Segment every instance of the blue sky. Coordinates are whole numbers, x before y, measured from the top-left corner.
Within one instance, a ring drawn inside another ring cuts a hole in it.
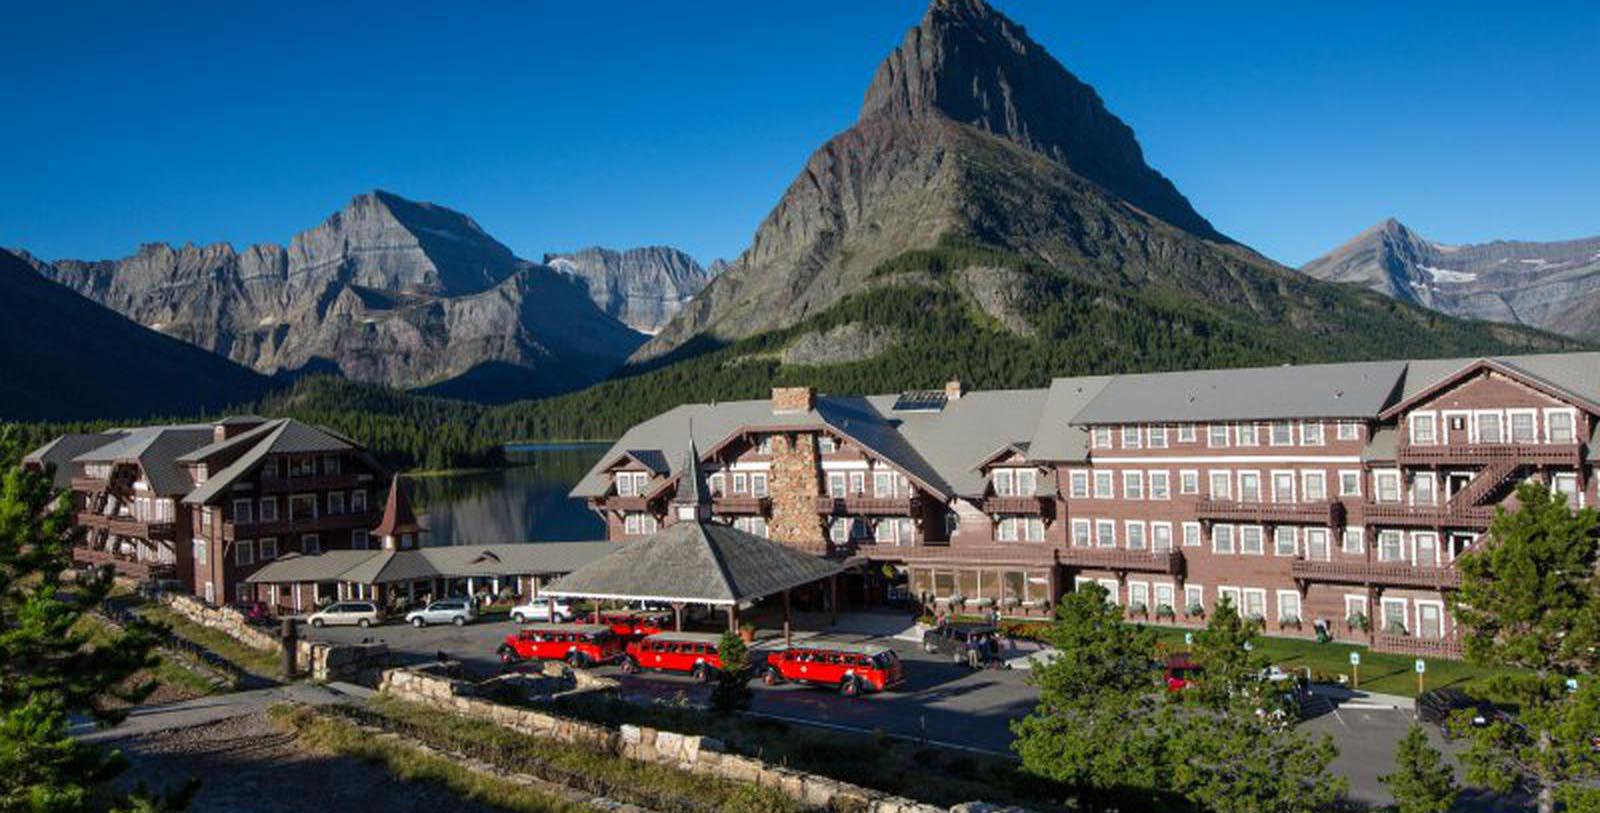
[[[587,245],[674,244],[703,260],[736,255],[815,147],[852,122],[873,69],[922,13],[922,0],[661,3],[588,0],[582,3],[93,3],[0,1],[7,31],[0,61],[0,245],[21,246],[48,258],[125,256],[140,242],[283,242],[375,186],[461,209],[525,258]],[[1297,265],[1390,214],[1442,242],[1600,235],[1600,4],[1065,2],[1061,0],[997,1],[1136,130],[1148,156],[1220,229],[1281,261]]]

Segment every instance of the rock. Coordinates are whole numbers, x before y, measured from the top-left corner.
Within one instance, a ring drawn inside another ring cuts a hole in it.
[[[619,251],[595,247],[568,254],[545,254],[544,263],[554,269],[582,280],[590,297],[599,308],[635,330],[648,334],[655,334],[710,281],[715,272],[703,268],[687,254],[671,247],[653,246]]]

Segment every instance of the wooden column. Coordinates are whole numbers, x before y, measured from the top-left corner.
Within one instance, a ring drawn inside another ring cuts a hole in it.
[[[735,633],[739,632],[738,625],[738,614],[737,603],[727,605],[726,610],[728,625],[728,631]]]
[[[829,594],[830,626],[834,626],[837,624],[838,610],[838,577],[836,573],[829,577]]]
[[[674,631],[681,632],[683,629],[683,618],[684,604],[680,602],[671,604],[673,609],[674,617]]]
[[[788,647],[792,644],[792,621],[791,590],[786,588],[783,592],[784,626],[783,627],[784,634],[785,646]]]

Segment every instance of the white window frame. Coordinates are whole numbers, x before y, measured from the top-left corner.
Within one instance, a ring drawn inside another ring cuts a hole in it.
[[[1187,521],[1182,523],[1183,535],[1183,540],[1182,545],[1185,547],[1199,547],[1203,545],[1203,538],[1201,524],[1198,522]]]
[[[1072,538],[1070,544],[1074,547],[1095,547],[1095,540],[1093,523],[1088,519],[1073,519],[1071,525]]]
[[[1125,449],[1138,449],[1142,448],[1141,443],[1142,431],[1140,426],[1136,425],[1125,425],[1121,427],[1120,436],[1120,448]]]
[[[1403,481],[1399,469],[1373,470],[1372,474],[1374,483],[1372,494],[1374,502],[1389,504],[1400,504],[1404,499]],[[1386,498],[1385,482],[1392,480],[1393,485],[1393,499]]]
[[[1237,447],[1246,448],[1259,446],[1259,426],[1254,422],[1237,423],[1234,428],[1235,434],[1234,442]]]
[[[1409,413],[1407,423],[1409,444],[1416,446],[1430,446],[1439,445],[1440,434],[1438,416],[1437,412],[1430,410]],[[1428,431],[1425,437],[1418,433],[1419,427],[1425,427]]]
[[[1116,472],[1111,470],[1094,470],[1094,499],[1115,499],[1115,488]]]
[[[1215,604],[1219,609],[1223,600],[1228,599],[1232,607],[1239,616],[1243,617],[1244,613],[1241,588],[1233,586],[1219,586],[1216,591],[1217,596]]]
[[[1299,535],[1296,527],[1288,525],[1279,525],[1273,527],[1273,538],[1274,548],[1273,555],[1278,557],[1293,558],[1297,557],[1299,553]],[[1283,544],[1286,540],[1288,544],[1288,551],[1284,551]]]
[[[1170,471],[1165,470],[1152,470],[1147,473],[1148,481],[1147,493],[1150,500],[1159,500],[1163,501],[1171,499]]]
[[[1200,474],[1199,470],[1191,469],[1179,470],[1179,494],[1183,496],[1197,496],[1200,491]]]
[[[262,562],[275,560],[278,556],[277,540],[274,536],[257,540],[257,561]]]
[[[1417,472],[1413,476],[1409,497],[1410,504],[1416,506],[1436,505],[1440,502],[1439,483],[1433,472]],[[1422,491],[1426,491],[1428,499],[1423,499]],[[1421,484],[1428,484],[1424,488]]]
[[[1342,552],[1346,554],[1360,555],[1365,553],[1364,529],[1359,527],[1347,527],[1342,530],[1340,544]]]
[[[1114,548],[1117,546],[1116,521],[1107,519],[1095,520],[1095,546],[1101,548]]]
[[[1205,601],[1205,591],[1203,585],[1186,582],[1184,586],[1184,601],[1183,612],[1187,614],[1189,608],[1198,605],[1202,610],[1206,608]]]
[[[1196,425],[1192,423],[1184,423],[1177,426],[1177,442],[1182,443],[1192,443],[1196,442]]]
[[[1326,477],[1326,472],[1321,470],[1303,470],[1301,474],[1301,494],[1304,501],[1309,503],[1324,502],[1330,500]],[[1313,488],[1313,484],[1317,484],[1317,488]]]
[[[1271,502],[1275,504],[1296,504],[1298,500],[1298,484],[1295,470],[1271,470]],[[1282,481],[1288,484],[1287,499],[1280,499],[1280,491],[1279,486]]]
[[[1497,409],[1486,409],[1484,410],[1473,410],[1472,415],[1472,435],[1474,443],[1485,443],[1502,444],[1506,442],[1507,429],[1504,411]],[[1497,423],[1500,439],[1495,441],[1483,441],[1482,419],[1493,417]]]
[[[1239,528],[1238,549],[1241,555],[1265,556],[1265,530],[1263,526],[1257,525],[1241,525]],[[1247,539],[1255,537],[1255,551],[1247,550]]]
[[[1342,469],[1338,471],[1339,483],[1338,497],[1360,497],[1362,493],[1362,471]],[[1353,489],[1346,488],[1351,481],[1355,484]],[[1354,478],[1348,481],[1347,478]]]
[[[1360,429],[1361,425],[1358,421],[1346,420],[1337,422],[1336,438],[1341,441],[1355,441],[1360,439]]]
[[[1432,531],[1412,531],[1407,541],[1410,549],[1411,563],[1415,566],[1422,566],[1435,567],[1439,566],[1444,562],[1445,554],[1442,548],[1442,542],[1440,534]],[[1434,561],[1428,562],[1423,561],[1420,552],[1423,547],[1419,542],[1427,537],[1432,537],[1432,545],[1434,553]]]
[[[1554,492],[1567,495],[1572,508],[1577,509],[1583,508],[1585,503],[1585,496],[1583,492],[1578,486],[1578,475],[1574,472],[1558,472],[1551,475],[1550,489]],[[1571,485],[1570,491],[1561,485],[1568,481]]]
[[[1543,409],[1544,427],[1544,436],[1546,444],[1565,443],[1572,443],[1577,442],[1580,434],[1578,417],[1576,409],[1569,407],[1552,407]],[[1551,417],[1558,414],[1569,417],[1572,435],[1571,440],[1557,441],[1554,434]]]
[[[1121,471],[1121,485],[1124,500],[1144,500],[1144,488],[1143,471],[1134,469]]]
[[[1207,444],[1208,448],[1229,448],[1231,433],[1228,424],[1209,424],[1207,430]]]
[[[253,540],[246,539],[236,541],[235,546],[235,566],[249,566],[255,564],[255,546]]]
[[[1308,527],[1303,530],[1301,546],[1305,558],[1314,561],[1328,561],[1332,559],[1333,547],[1330,531],[1324,527]],[[1320,538],[1323,555],[1319,557],[1314,554],[1315,547],[1313,542],[1314,538]]]
[[[1124,536],[1126,549],[1143,551],[1149,549],[1149,541],[1146,524],[1139,520],[1125,520],[1124,525]]]
[[[1375,553],[1376,561],[1383,563],[1410,563],[1411,557],[1407,548],[1407,541],[1403,531],[1392,529],[1379,530]],[[1386,553],[1386,543],[1397,539],[1399,543],[1398,555],[1390,556]]]
[[[1128,581],[1127,585],[1128,589],[1128,601],[1130,608],[1135,604],[1142,604],[1147,612],[1153,612],[1150,593],[1150,583],[1142,581]]]
[[[1326,431],[1323,421],[1301,421],[1300,426],[1300,438],[1302,446],[1323,446],[1326,442]]]
[[[1236,526],[1229,524],[1213,524],[1211,531],[1212,542],[1211,550],[1214,555],[1233,555],[1238,549],[1236,535]],[[1226,547],[1222,544],[1226,539]]]
[[[233,498],[233,522],[237,525],[250,525],[254,524],[253,500],[250,498]]]
[[[1239,609],[1241,614],[1246,618],[1260,617],[1264,622],[1268,617],[1267,594],[1266,588],[1242,588],[1240,592],[1242,602]],[[1259,599],[1259,613],[1248,610],[1249,605],[1253,603],[1253,599]]]
[[[1446,636],[1446,619],[1444,602],[1436,599],[1415,599],[1414,604],[1415,629],[1407,628],[1413,636],[1425,640],[1443,640]],[[1438,625],[1438,636],[1424,636],[1422,618],[1422,611],[1424,607],[1432,608],[1437,611]]]
[[[1363,594],[1346,593],[1343,597],[1344,611],[1344,618],[1348,619],[1357,612],[1366,617],[1370,626],[1372,621],[1367,605],[1367,597]]]
[[[1535,408],[1509,408],[1505,410],[1507,419],[1506,434],[1509,442],[1523,444],[1536,444],[1540,442],[1539,410]],[[1518,440],[1515,428],[1517,417],[1525,417],[1529,419],[1530,436],[1524,440]]]
[[[1393,597],[1385,597],[1380,600],[1380,623],[1378,630],[1385,633],[1390,629],[1391,611],[1392,607],[1398,606],[1401,626],[1409,637],[1412,633],[1412,629],[1409,623],[1409,604],[1405,598]]]
[[[1155,553],[1164,553],[1172,551],[1174,547],[1172,522],[1159,521],[1161,522],[1151,522],[1149,526],[1149,540],[1150,550]]]
[[[1248,502],[1257,503],[1264,502],[1259,470],[1242,470],[1236,473],[1238,478],[1237,491],[1237,500],[1241,502]],[[1245,486],[1247,482],[1253,483],[1254,498],[1250,497]]]
[[[1292,447],[1295,443],[1295,428],[1293,422],[1284,420],[1270,422],[1268,431],[1269,435],[1269,447]],[[1283,434],[1280,438],[1280,429]]]
[[[1275,606],[1277,622],[1281,625],[1290,618],[1285,614],[1285,598],[1290,598],[1294,610],[1293,621],[1304,622],[1303,609],[1299,592],[1295,590],[1284,590],[1280,589],[1275,591]]]
[[[1102,449],[1109,449],[1113,448],[1113,429],[1109,426],[1094,426],[1091,432],[1091,442],[1093,448]]]
[[[322,550],[320,536],[320,534],[315,533],[301,534],[300,545],[300,550],[303,555],[313,555],[320,554]]]
[[[1163,425],[1154,425],[1147,428],[1147,447],[1151,449],[1164,449],[1168,448],[1168,436],[1167,427]]]
[[[1208,471],[1208,495],[1211,500],[1233,500],[1232,471],[1213,469]],[[1220,492],[1217,487],[1219,483],[1224,487]]]
[[[1069,498],[1078,499],[1087,499],[1090,495],[1090,471],[1083,469],[1074,469],[1069,472]]]

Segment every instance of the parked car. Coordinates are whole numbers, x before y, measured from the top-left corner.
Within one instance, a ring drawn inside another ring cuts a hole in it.
[[[247,623],[254,625],[270,625],[273,620],[269,607],[262,601],[238,601],[228,605],[241,615]]]
[[[923,648],[927,653],[948,656],[954,664],[966,664],[976,669],[998,658],[998,629],[990,625],[947,624],[925,631],[923,638]]]
[[[622,642],[607,626],[591,624],[533,624],[507,636],[497,651],[503,664],[510,664],[526,660],[564,660],[575,668],[585,668],[614,661],[623,656]]]
[[[845,697],[855,697],[865,692],[881,692],[904,682],[904,666],[893,649],[878,645],[819,641],[808,641],[768,652],[762,672],[763,683],[770,685],[792,682],[834,687]]]
[[[608,626],[618,638],[625,642],[637,640],[671,629],[672,617],[664,613],[634,610],[620,611],[598,612],[592,616],[593,623]]]
[[[1163,667],[1163,678],[1169,692],[1178,692],[1184,690],[1194,683],[1204,672],[1204,668],[1192,660],[1187,653],[1177,653],[1168,657]]]
[[[555,622],[570,622],[573,618],[573,610],[569,603],[559,599],[543,598],[535,598],[527,602],[511,608],[510,617],[515,623],[520,624],[532,621]]]
[[[1415,711],[1419,720],[1439,726],[1442,734],[1448,738],[1454,736],[1452,725],[1459,711],[1470,711],[1469,723],[1473,727],[1483,727],[1495,722],[1511,722],[1510,716],[1489,701],[1472,697],[1458,688],[1445,687],[1428,691],[1417,697],[1415,701]]]
[[[715,673],[723,668],[718,647],[720,635],[704,633],[662,632],[627,644],[625,656],[620,663],[624,672],[631,673],[646,669],[690,674],[697,683],[707,683]]]
[[[435,601],[420,609],[412,611],[405,616],[406,623],[418,628],[434,624],[448,623],[460,627],[477,619],[472,600],[464,598],[454,598]]]
[[[364,628],[383,623],[383,612],[376,603],[368,601],[342,601],[330,605],[324,609],[309,616],[308,623],[313,627],[320,628],[325,626],[354,625]]]

